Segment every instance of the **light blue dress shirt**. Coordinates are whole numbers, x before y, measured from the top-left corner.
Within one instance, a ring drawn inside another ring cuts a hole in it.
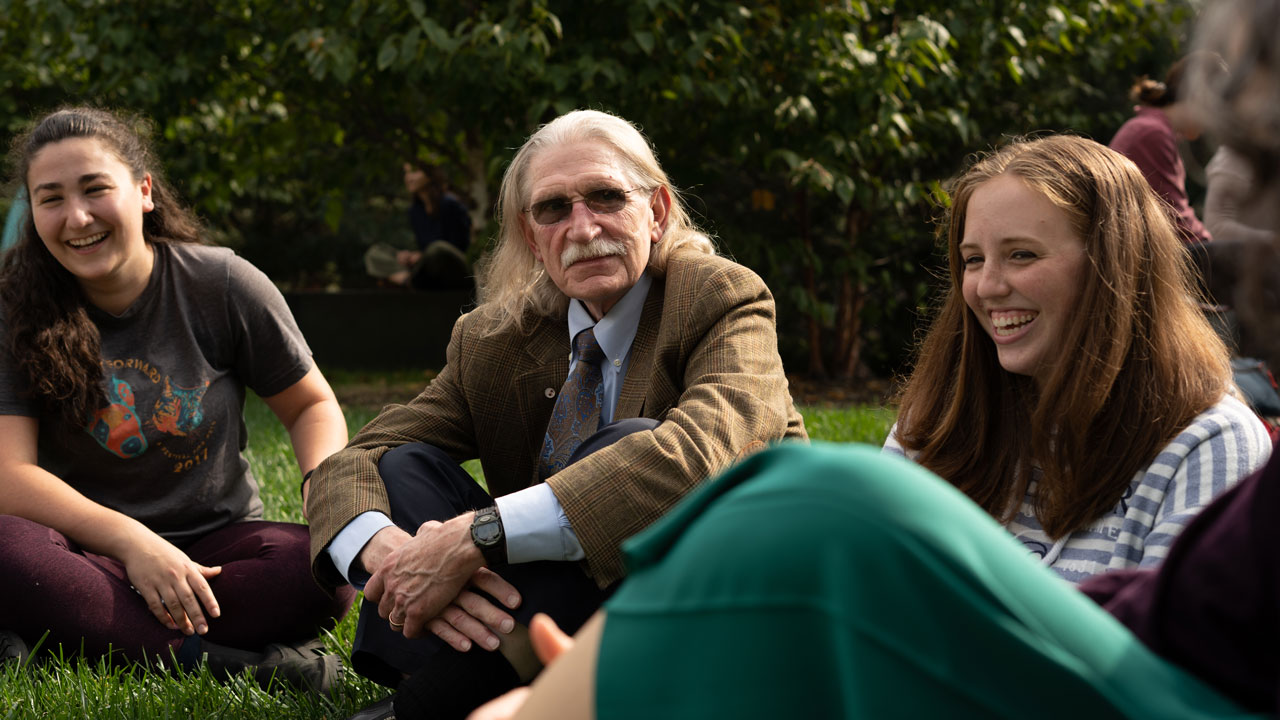
[[[584,552],[557,498],[547,483],[538,483],[530,487],[495,499],[503,524],[509,564],[541,560],[574,561],[584,558]],[[583,330],[594,327],[597,340],[605,354],[602,369],[604,405],[601,409],[601,424],[612,422],[623,383],[630,363],[631,351],[646,298],[653,280],[645,272],[637,282],[609,311],[599,322],[595,322],[581,302],[575,299],[569,302],[568,319],[570,339]],[[337,569],[356,587],[362,587],[370,575],[353,564],[360,551],[377,532],[393,523],[384,513],[370,510],[356,517],[336,535],[327,550]],[[570,373],[578,361],[571,351]]]

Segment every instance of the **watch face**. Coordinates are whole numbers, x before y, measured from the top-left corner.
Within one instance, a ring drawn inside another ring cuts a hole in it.
[[[496,544],[501,538],[501,531],[499,526],[494,522],[490,521],[473,527],[472,532],[474,542],[479,545],[487,546]]]

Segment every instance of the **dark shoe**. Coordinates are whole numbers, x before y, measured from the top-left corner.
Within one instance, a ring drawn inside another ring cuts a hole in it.
[[[274,682],[283,682],[301,690],[309,690],[319,695],[329,695],[341,680],[344,668],[338,655],[324,653],[323,645],[318,639],[295,645],[276,643],[269,645],[260,653],[221,646],[203,640],[200,649],[207,667],[216,678],[225,680],[247,669],[265,690]]]
[[[255,678],[265,687],[273,677],[282,680],[300,689],[309,690],[319,695],[326,696],[340,683],[344,669],[340,657],[334,654],[326,654],[322,643],[317,640],[300,645],[272,644],[267,646],[254,672]]]
[[[21,663],[29,657],[30,652],[28,647],[21,637],[11,631],[0,631],[0,665],[15,660]]]
[[[368,706],[349,717],[348,720],[395,720],[395,715],[393,702],[396,696],[392,695]]]

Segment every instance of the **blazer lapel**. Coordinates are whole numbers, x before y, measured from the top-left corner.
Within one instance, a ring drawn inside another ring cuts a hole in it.
[[[527,434],[528,457],[535,459],[540,456],[546,433],[546,428],[558,394],[568,375],[569,359],[569,346],[567,322],[561,317],[558,322],[544,319],[539,324],[529,335],[524,337],[527,361],[520,364],[525,368],[514,380],[521,417],[521,423]]]
[[[652,371],[655,347],[662,316],[665,293],[665,281],[655,278],[648,292],[636,334],[632,344],[630,362],[614,414],[614,419],[642,417]]]

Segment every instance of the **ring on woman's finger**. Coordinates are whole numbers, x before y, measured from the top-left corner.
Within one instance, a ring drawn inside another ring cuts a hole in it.
[[[389,617],[388,619],[391,629],[398,631],[402,630],[404,626],[403,621],[403,617],[401,621],[397,621]]]

